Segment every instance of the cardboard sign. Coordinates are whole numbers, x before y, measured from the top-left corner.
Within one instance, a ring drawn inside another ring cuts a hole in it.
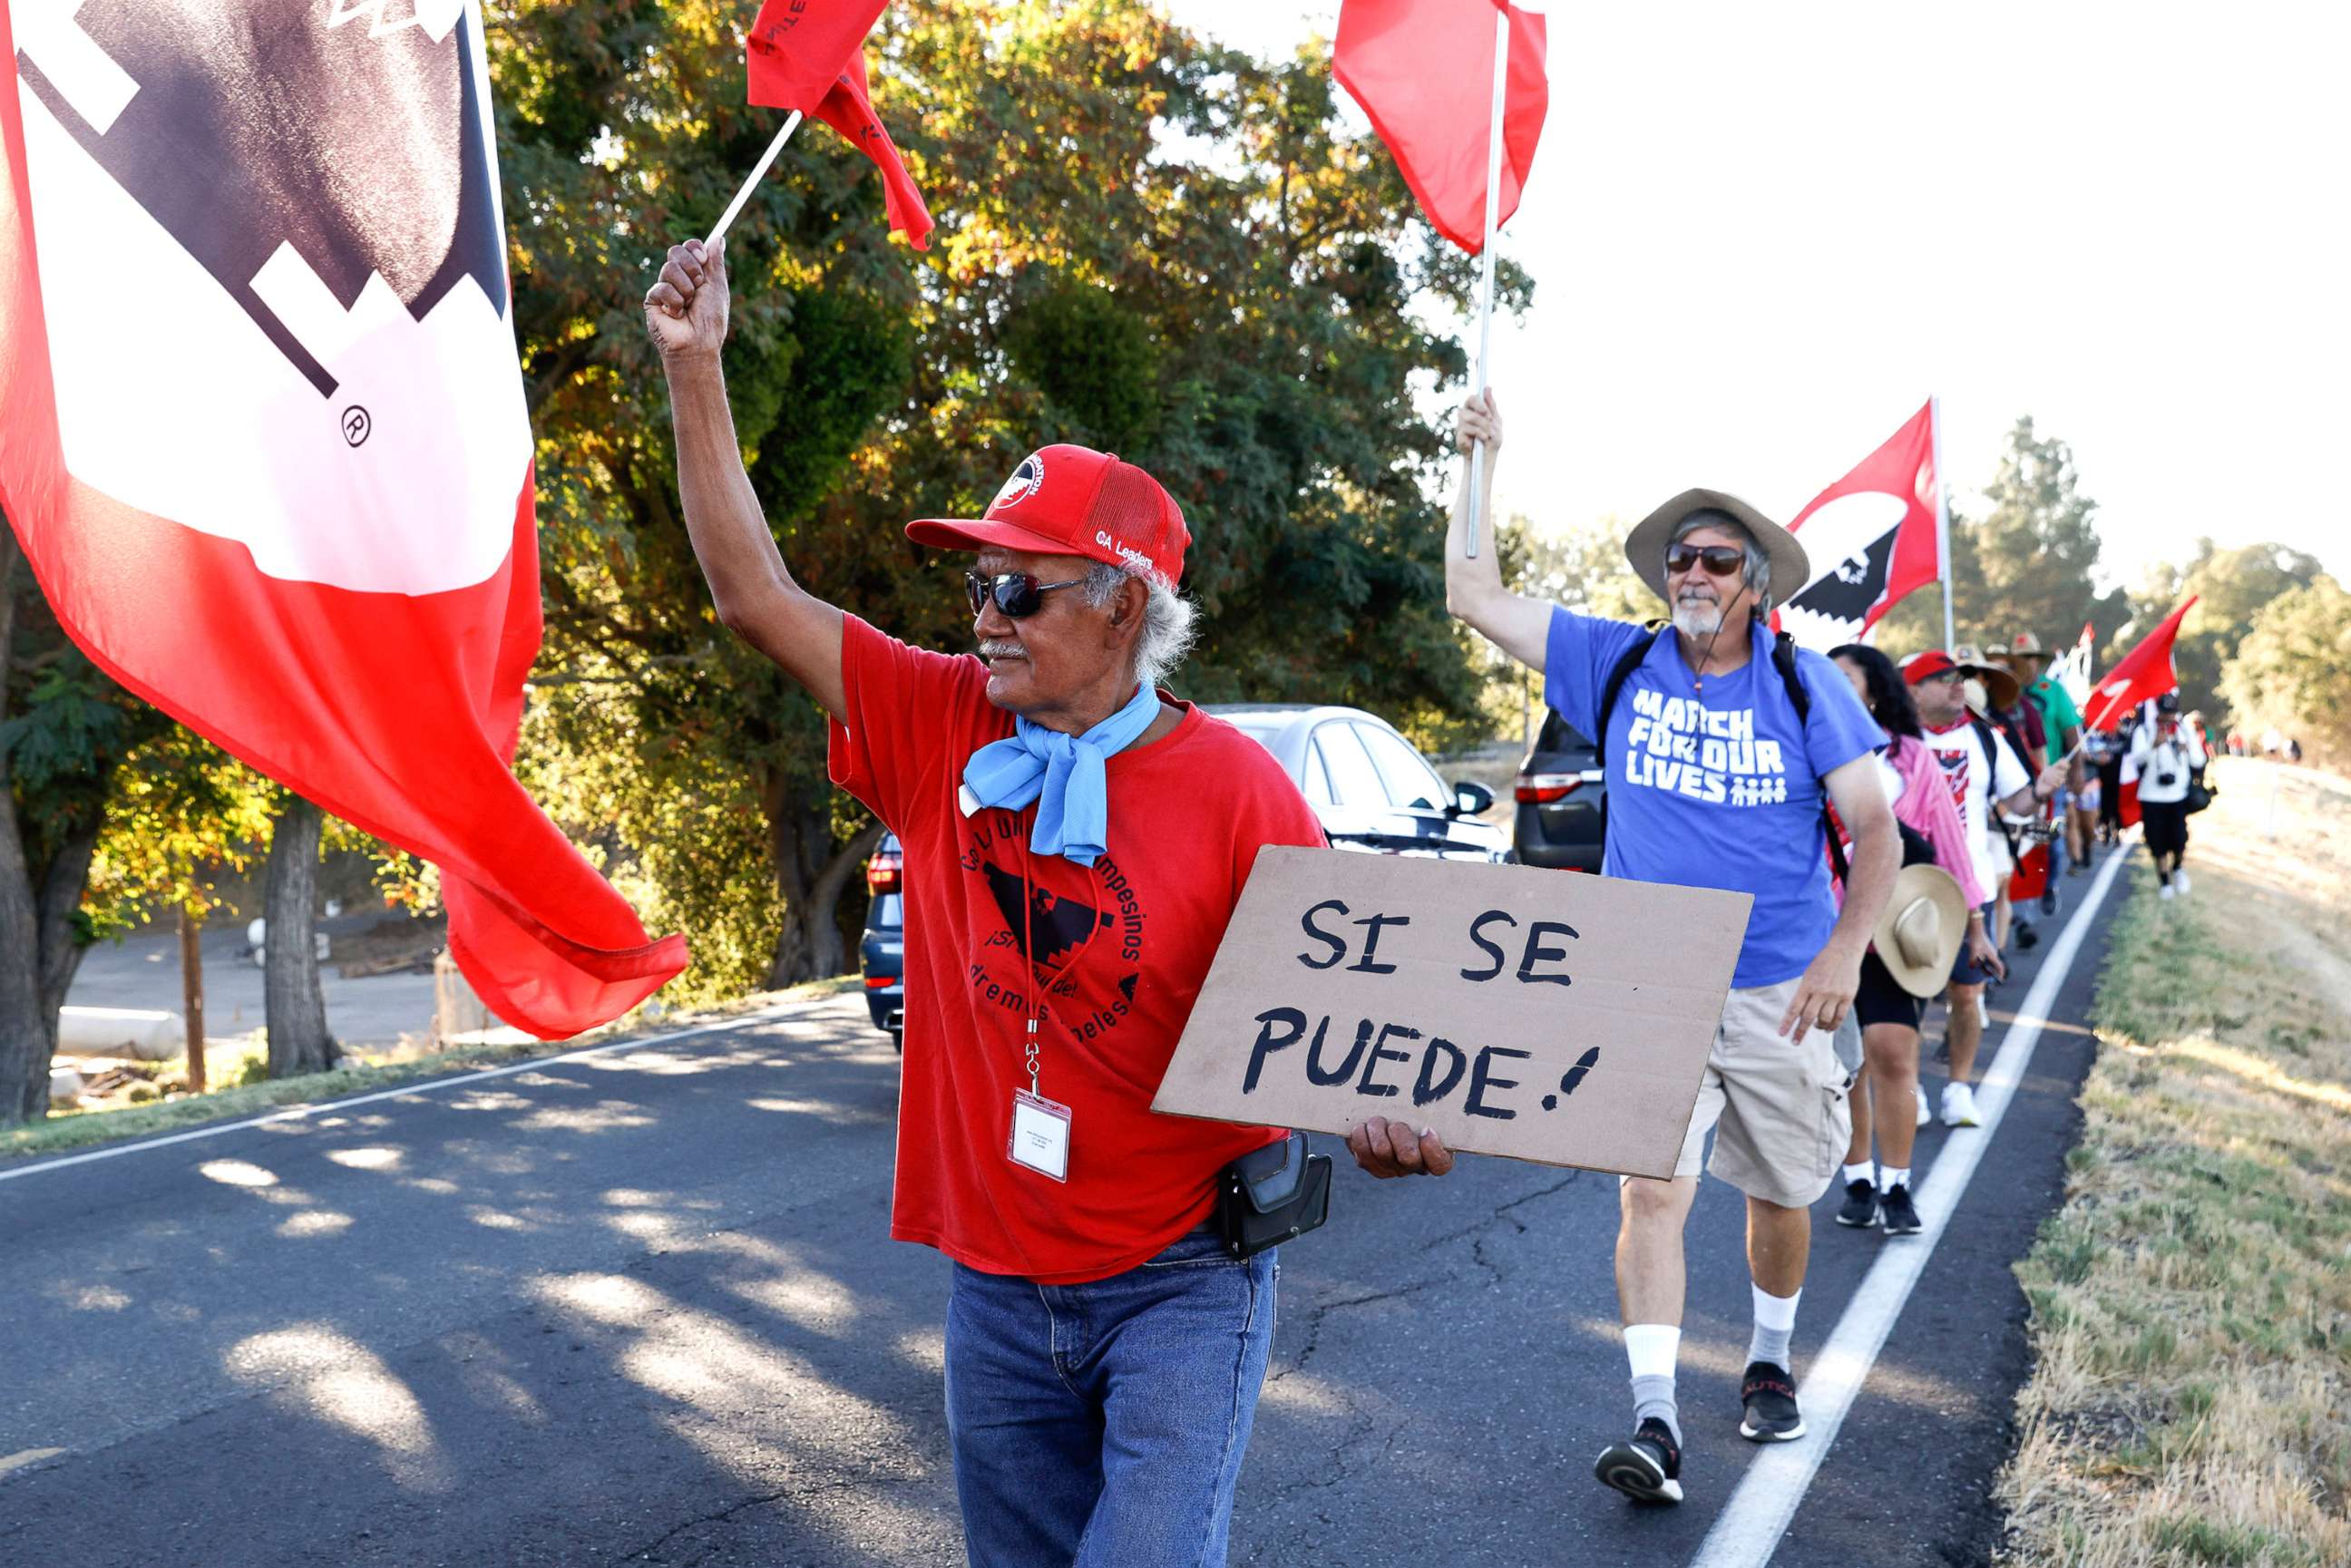
[[[1637,883],[1531,868],[1268,845],[1259,855],[1153,1105],[1160,1113],[1342,1134],[1374,1114],[1433,1129],[1453,1149],[1652,1177],[1671,1176],[1728,991],[1752,903],[1748,894]]]

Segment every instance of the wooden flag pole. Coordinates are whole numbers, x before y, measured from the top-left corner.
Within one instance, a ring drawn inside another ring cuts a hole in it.
[[[1482,396],[1489,389],[1496,244],[1498,231],[1511,20],[1507,7],[1496,8],[1494,71],[1485,200],[1485,217],[1479,301],[1479,342],[1476,390]],[[1470,504],[1465,543],[1465,557],[1474,559],[1479,554],[1480,520],[1485,503],[1486,452],[1483,441],[1473,444]]]
[[[736,219],[756,188],[767,175],[785,145],[803,119],[802,111],[794,110],[766,150],[749,175],[737,193],[705,242],[705,249],[715,248]]]

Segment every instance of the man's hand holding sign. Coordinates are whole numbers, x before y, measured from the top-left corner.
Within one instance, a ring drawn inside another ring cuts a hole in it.
[[[1750,901],[1743,894],[1564,876],[1542,871],[1270,847],[1261,852],[1153,1107],[1162,1112],[1345,1134],[1359,1164],[1374,1175],[1445,1174],[1458,1150],[1638,1175],[1670,1176],[1728,990]]]

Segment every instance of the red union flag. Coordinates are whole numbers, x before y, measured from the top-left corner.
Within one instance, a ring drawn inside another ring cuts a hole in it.
[[[515,349],[479,9],[468,1],[249,0],[212,9],[200,27],[175,0],[62,0],[0,9],[0,500],[57,616],[93,659],[127,687],[338,815],[440,865],[454,956],[485,1001],[510,1023],[550,1039],[622,1014],[684,966],[683,939],[651,942],[637,917],[529,799],[508,769],[540,630],[529,429]]]
[[[2199,601],[2193,594],[2124,656],[2110,674],[2098,682],[2084,711],[2084,727],[2093,730],[2116,730],[2138,705],[2179,688],[2172,660],[2174,643],[2184,616]]]
[[[852,59],[861,57],[864,41],[884,6],[885,0],[762,0],[747,39],[750,104],[802,110],[814,116]]]
[[[1802,538],[1813,576],[1779,608],[1777,619],[1800,644],[1821,652],[1856,640],[1902,597],[1941,576],[1938,544],[1938,478],[1935,467],[1931,401],[1874,453],[1813,499],[1788,526]]]
[[[1515,211],[1532,163],[1548,109],[1545,18],[1492,0],[1343,0],[1332,55],[1333,75],[1361,106],[1396,162],[1426,215],[1441,235],[1474,256],[1483,249],[1497,10],[1508,13],[1510,42],[1505,98],[1502,167],[1497,224],[1506,223]]]
[[[927,249],[927,236],[934,225],[920,192],[878,117],[870,99],[862,50],[854,52],[831,89],[815,109],[814,114],[851,141],[876,164],[883,179],[887,222],[893,231],[904,234],[914,249]]]

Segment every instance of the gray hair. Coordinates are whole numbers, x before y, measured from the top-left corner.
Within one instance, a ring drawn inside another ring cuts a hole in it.
[[[1699,528],[1712,528],[1730,535],[1743,545],[1745,557],[1742,566],[1742,583],[1754,596],[1757,617],[1767,616],[1771,608],[1769,592],[1770,561],[1768,554],[1751,531],[1733,516],[1717,509],[1702,508],[1687,514],[1675,526],[1666,547],[1667,554]]]
[[[1190,652],[1196,636],[1196,608],[1155,574],[1097,561],[1089,568],[1082,589],[1087,601],[1096,609],[1106,608],[1123,583],[1131,579],[1144,584],[1147,593],[1143,627],[1134,649],[1137,679],[1146,687],[1156,691]]]

